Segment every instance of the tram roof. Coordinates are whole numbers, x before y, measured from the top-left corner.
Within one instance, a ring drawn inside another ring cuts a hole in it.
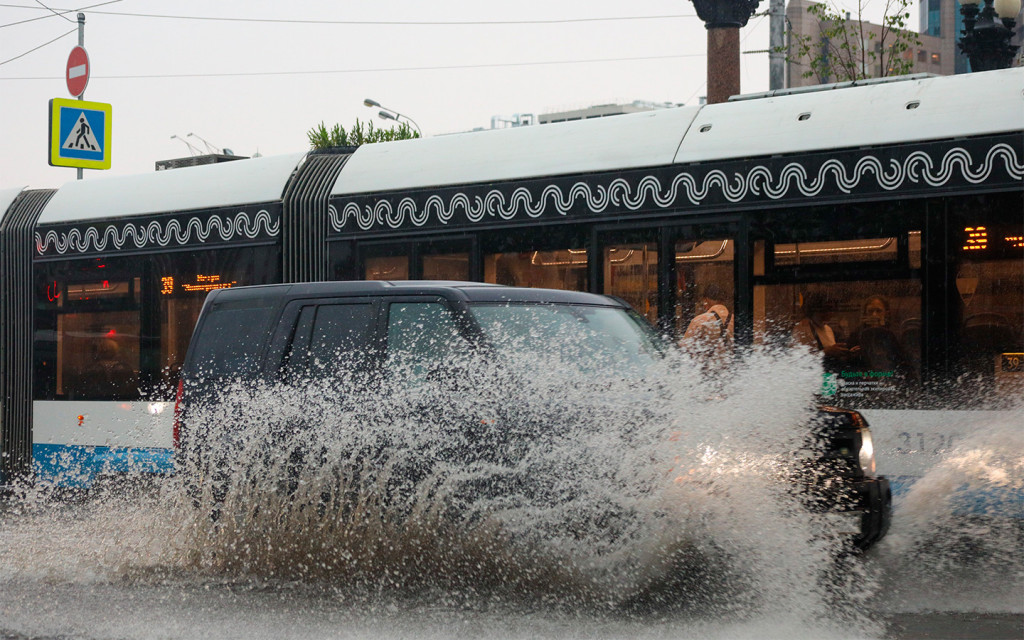
[[[223,163],[126,176],[120,176],[68,182],[59,188],[45,207],[39,219],[39,224],[108,218],[144,214],[235,206],[280,200],[288,181],[306,154],[306,152],[239,160]]]
[[[10,207],[13,202],[24,188],[16,188],[0,189],[0,219],[2,219],[4,214]]]
[[[331,195],[341,195],[632,168],[680,163],[751,157],[950,138],[1022,130],[1024,68],[999,71],[923,78],[767,97],[695,107],[684,107],[551,125],[523,127],[360,146],[351,157],[335,183]]]

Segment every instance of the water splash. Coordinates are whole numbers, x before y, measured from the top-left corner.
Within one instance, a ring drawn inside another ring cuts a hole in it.
[[[693,620],[770,620],[832,636],[873,632],[861,608],[871,584],[855,560],[834,571],[843,539],[836,524],[806,510],[792,484],[820,376],[820,364],[805,352],[775,353],[748,353],[710,397],[698,367],[684,359],[665,362],[654,385],[627,378],[582,379],[570,361],[530,360],[511,368],[480,360],[463,360],[410,388],[407,375],[382,382],[352,376],[328,385],[312,379],[287,386],[237,386],[218,403],[190,408],[190,425],[221,453],[216,459],[194,455],[179,475],[156,490],[129,495],[116,492],[81,505],[52,505],[37,493],[26,494],[0,526],[0,582],[114,583],[146,584],[170,579],[186,584],[307,585],[373,606],[395,599],[423,603],[516,602],[521,606],[603,612],[681,611]]]
[[[977,424],[975,430],[952,448],[894,504],[893,529],[874,551],[878,558],[877,570],[886,584],[888,592],[910,608],[1024,612],[1024,527],[1024,407],[1019,406]]]

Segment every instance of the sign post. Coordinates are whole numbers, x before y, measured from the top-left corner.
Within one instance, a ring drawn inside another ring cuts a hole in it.
[[[87,53],[85,53],[84,42],[85,14],[81,12],[77,13],[78,33],[78,47],[85,56],[85,68],[84,81],[81,85],[81,90],[76,93],[74,89],[78,86],[72,86],[71,81],[72,60],[70,55],[67,66],[66,77],[69,91],[80,100],[84,100],[84,91],[89,79],[90,67]],[[83,169],[80,165],[77,169],[77,180],[83,180]],[[53,114],[53,109],[51,104],[51,121]],[[80,65],[76,67],[76,72],[80,70]],[[71,55],[75,54],[74,48]],[[82,76],[76,75],[76,79]],[[52,151],[51,153],[51,165],[52,163]]]

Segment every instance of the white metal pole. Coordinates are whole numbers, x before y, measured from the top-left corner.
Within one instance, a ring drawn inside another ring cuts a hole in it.
[[[81,12],[77,14],[78,28],[78,45],[84,48],[84,38],[85,18],[85,14]],[[79,167],[77,169],[77,180],[83,180],[83,168]],[[78,97],[79,100],[84,100],[84,90]]]

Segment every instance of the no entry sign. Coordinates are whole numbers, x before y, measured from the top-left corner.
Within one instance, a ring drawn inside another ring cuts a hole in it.
[[[81,96],[84,92],[89,80],[90,74],[90,68],[88,55],[85,49],[81,46],[77,46],[72,49],[67,62],[66,71],[66,81],[68,90],[72,96],[77,97]]]

